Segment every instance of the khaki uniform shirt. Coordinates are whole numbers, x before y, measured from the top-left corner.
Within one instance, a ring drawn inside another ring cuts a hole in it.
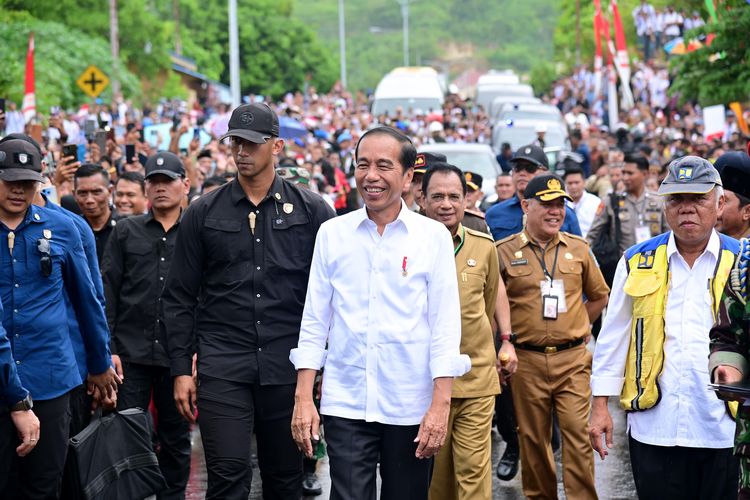
[[[463,218],[462,223],[464,227],[468,228],[488,234],[491,234],[483,213],[476,211],[472,211],[466,210]]]
[[[509,300],[513,332],[517,335],[517,342],[543,346],[554,346],[580,339],[590,333],[590,324],[583,300],[583,293],[591,300],[597,300],[607,296],[609,290],[586,241],[579,237],[561,231],[548,245],[546,252],[532,241],[526,230],[496,242],[501,275],[505,283]],[[549,280],[544,274],[540,259],[543,253],[544,263],[555,280],[563,280],[567,312],[559,312],[556,320],[543,319],[541,282]],[[553,267],[557,247],[557,264]]]
[[[495,395],[500,393],[499,380],[495,365],[496,353],[491,324],[498,290],[499,276],[498,260],[492,236],[460,225],[454,238],[455,259],[458,278],[462,328],[460,352],[469,355],[472,365],[471,371],[453,381],[452,398],[468,398]],[[460,243],[463,233],[463,244]]]
[[[663,198],[658,194],[645,190],[639,199],[629,194],[619,193],[619,217],[622,237],[619,243],[621,253],[637,243],[636,231],[638,227],[647,227],[652,238],[669,230],[663,208]],[[589,243],[593,244],[609,224],[610,237],[615,238],[615,222],[610,223],[614,218],[614,211],[611,205],[611,195],[607,195],[603,201],[604,209],[596,217],[586,237]]]

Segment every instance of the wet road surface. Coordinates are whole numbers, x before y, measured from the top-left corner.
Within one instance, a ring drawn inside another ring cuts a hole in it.
[[[610,407],[615,427],[614,448],[604,462],[595,456],[595,467],[596,487],[600,499],[637,499],[632,478],[625,428],[625,414],[617,405],[617,398],[611,398]],[[193,431],[193,450],[190,480],[186,496],[187,500],[201,500],[205,498],[206,478],[203,450],[197,425]],[[497,432],[493,428],[493,499],[524,499],[522,491],[521,480],[522,471],[511,481],[500,481],[494,474],[494,469],[505,447]],[[323,495],[316,497],[305,497],[309,499],[316,498],[322,500],[328,499],[330,487],[327,457],[318,463],[318,476],[323,486]],[[249,498],[253,500],[261,500],[261,482],[257,464],[254,464],[253,471],[252,490]],[[565,498],[560,461],[560,452],[555,454],[558,472],[558,498]]]

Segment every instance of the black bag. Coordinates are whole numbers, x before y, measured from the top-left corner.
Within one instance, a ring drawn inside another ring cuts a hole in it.
[[[603,276],[607,284],[611,288],[618,262],[621,256],[619,245],[622,237],[621,224],[619,217],[619,203],[620,197],[614,193],[609,197],[614,214],[615,236],[613,240],[611,233],[611,228],[612,220],[609,221],[606,228],[600,234],[591,247],[593,253],[596,258]]]
[[[66,466],[67,485],[72,498],[91,500],[124,500],[143,499],[160,491],[166,487],[166,483],[161,473],[157,458],[152,448],[150,416],[140,409],[132,408],[102,416],[99,411],[85,429],[69,440],[69,451]]]

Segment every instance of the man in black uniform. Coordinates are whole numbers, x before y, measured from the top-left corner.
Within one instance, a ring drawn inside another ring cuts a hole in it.
[[[159,499],[184,499],[190,468],[190,446],[189,425],[179,414],[173,400],[173,386],[164,330],[159,317],[160,297],[172,259],[181,217],[181,205],[187,194],[190,184],[180,158],[169,152],[162,152],[150,157],[146,163],[145,194],[152,208],[146,215],[136,215],[123,219],[113,229],[105,250],[102,267],[107,317],[111,335],[112,358],[119,358],[124,376],[124,381],[118,394],[118,410],[136,407],[147,409],[152,395],[158,414],[159,465],[167,483],[167,489],[159,493]]]
[[[240,106],[232,112],[226,137],[230,137],[232,154],[238,169],[238,178],[190,205],[182,219],[173,260],[162,299],[176,403],[183,417],[193,422],[197,402],[208,473],[207,499],[247,499],[252,475],[249,460],[253,423],[257,431],[258,457],[265,499],[298,499],[302,493],[302,457],[290,433],[297,373],[287,356],[297,344],[315,238],[319,226],[335,214],[320,196],[283,180],[274,172],[274,161],[285,145],[279,137],[278,118],[267,105],[254,103]],[[197,386],[192,376],[193,346],[197,346]]]

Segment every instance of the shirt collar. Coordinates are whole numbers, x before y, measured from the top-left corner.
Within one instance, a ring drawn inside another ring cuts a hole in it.
[[[274,197],[277,201],[282,202],[287,194],[284,188],[284,183],[281,177],[277,174],[275,174],[272,184],[263,200],[264,201],[270,197]],[[234,179],[231,183],[235,184],[230,187],[231,202],[235,205],[244,199],[249,201],[246,194],[242,188],[238,179]]]
[[[550,241],[550,247],[553,247],[559,243],[568,246],[568,242],[562,231],[558,231],[554,238]],[[534,241],[525,227],[521,234],[520,232],[518,238],[522,241],[521,247],[531,245]]]
[[[716,231],[712,230],[711,236],[704,252],[704,254],[707,252],[711,253],[717,260],[720,254],[721,246],[720,239]],[[674,232],[670,232],[670,234],[667,245],[667,259],[669,260],[674,254],[678,252],[674,235]]]
[[[388,225],[390,225],[399,222],[406,228],[407,232],[415,227],[414,225],[418,223],[418,218],[422,218],[424,216],[410,210],[401,198],[401,209],[396,219]],[[353,221],[355,228],[357,228],[367,221],[373,224],[375,223],[368,216],[366,206],[352,213],[354,214],[354,220]]]
[[[148,224],[155,220],[153,212],[153,209],[150,208],[146,214],[145,221],[146,224]],[[181,206],[179,215],[176,224],[180,224],[182,217],[184,213],[184,210]]]

